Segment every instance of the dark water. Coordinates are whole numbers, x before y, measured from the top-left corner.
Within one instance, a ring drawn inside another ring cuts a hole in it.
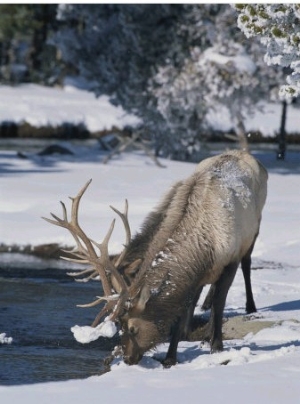
[[[76,324],[83,325],[90,325],[100,308],[77,308],[75,304],[91,302],[95,296],[101,294],[99,282],[80,283],[76,282],[65,273],[71,268],[66,269],[65,264],[59,262],[38,260],[18,255],[0,254],[0,332],[14,339],[11,344],[0,344],[0,385],[12,385],[82,378],[103,373],[106,369],[103,362],[116,344],[118,340],[101,338],[97,341],[84,345],[77,342],[74,338],[70,328]]]

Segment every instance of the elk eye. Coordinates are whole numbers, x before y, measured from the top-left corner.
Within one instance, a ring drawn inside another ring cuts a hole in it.
[[[132,336],[137,334],[138,332],[138,328],[134,327],[135,326],[130,326],[128,330],[129,335],[133,335]]]

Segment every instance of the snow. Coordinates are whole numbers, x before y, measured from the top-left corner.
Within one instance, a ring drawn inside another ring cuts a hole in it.
[[[117,330],[115,323],[109,320],[106,320],[98,325],[97,327],[84,326],[80,326],[76,325],[70,329],[74,335],[74,338],[79,342],[83,344],[89,343],[96,340],[101,337],[106,337],[111,338],[116,334]]]
[[[147,404],[171,402],[175,404],[203,399],[213,404],[240,402],[247,404],[259,403],[290,404],[299,402],[300,350],[300,266],[299,260],[300,238],[300,154],[288,151],[286,161],[276,161],[274,153],[266,152],[254,153],[269,168],[268,196],[262,219],[261,229],[253,254],[253,291],[258,310],[257,314],[247,317],[248,321],[272,321],[273,325],[256,333],[249,333],[244,337],[224,341],[224,352],[211,355],[207,344],[181,341],[178,352],[178,364],[170,369],[164,369],[158,360],[166,354],[167,344],[160,345],[155,352],[148,352],[137,366],[128,366],[119,358],[114,360],[111,372],[83,380],[25,385],[14,387],[0,386],[0,402],[59,404],[96,403],[100,401],[107,404],[143,402]],[[129,218],[133,233],[138,230],[145,216],[172,183],[188,176],[195,170],[195,164],[171,161],[165,161],[166,169],[159,168],[140,152],[123,154],[115,158],[106,165],[101,164],[102,155],[97,149],[74,146],[75,156],[41,157],[30,154],[28,159],[19,159],[13,151],[0,150],[0,170],[1,182],[0,205],[0,243],[38,244],[56,242],[67,244],[74,243],[67,232],[42,220],[41,216],[49,216],[49,211],[61,216],[59,200],[64,201],[70,207],[68,196],[74,196],[90,177],[94,179],[82,199],[80,214],[81,225],[92,238],[98,240],[103,239],[112,220],[116,215],[108,206],[112,205],[121,210],[126,197],[129,201]],[[244,314],[245,295],[242,274],[239,270],[229,293],[225,309],[225,316]],[[123,227],[118,217],[110,246],[110,253],[119,252],[122,248],[125,238]],[[7,336],[0,326],[0,349],[6,349],[9,344],[13,344],[13,335]],[[17,105],[12,89],[9,103]],[[51,108],[44,113],[45,119],[51,116]],[[20,110],[16,106],[15,113],[11,118],[16,118]],[[25,99],[30,98],[23,87]],[[109,121],[114,117],[101,116]],[[59,104],[53,102],[53,109]],[[15,96],[20,97],[17,89]],[[77,108],[74,99],[73,108]]]
[[[246,209],[248,204],[250,201],[251,193],[250,189],[247,185],[247,179],[249,179],[251,174],[249,170],[244,170],[244,174],[243,179],[238,175],[239,168],[236,162],[228,161],[220,168],[213,170],[214,174],[217,175],[220,180],[221,187],[224,189],[229,189],[232,191],[227,194],[226,200],[222,201],[222,205],[227,207],[229,211],[234,211],[234,204],[233,195],[240,201],[244,209]]]
[[[0,344],[11,344],[13,342],[13,338],[12,337],[8,337],[7,338],[6,333],[0,333]]]
[[[239,52],[241,53],[234,56],[225,56],[214,50],[214,48],[210,48],[204,52],[200,62],[205,64],[206,60],[222,65],[228,65],[233,64],[239,72],[245,72],[249,74],[254,74],[256,67],[254,63],[249,56],[242,52],[242,50]]]

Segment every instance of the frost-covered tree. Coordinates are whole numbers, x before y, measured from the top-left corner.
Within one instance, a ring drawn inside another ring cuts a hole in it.
[[[204,78],[197,70],[197,65],[194,61],[194,54],[198,51],[194,48],[189,58],[185,60],[183,65],[179,70],[171,63],[160,68],[157,73],[149,82],[149,92],[151,92],[156,100],[157,108],[164,118],[168,129],[168,142],[172,147],[172,154],[179,158],[186,158],[194,152],[199,150],[198,132],[203,128],[203,124],[206,108],[201,88],[204,86]]]
[[[61,50],[64,60],[76,66],[81,74],[90,80],[93,91],[97,94],[105,93],[111,95],[115,102],[122,103],[126,102],[127,108],[134,111],[137,105],[136,100],[143,98],[146,94],[141,93],[153,68],[153,61],[162,61],[170,45],[170,40],[167,35],[168,30],[172,39],[172,23],[177,17],[177,9],[168,5],[163,6],[137,5],[103,4],[75,4],[60,6],[59,18],[65,24],[56,37],[55,42]]]
[[[220,12],[220,5],[193,5],[187,10],[185,15],[177,29],[179,34],[185,33],[188,52],[182,55],[181,63],[177,63],[170,57],[166,59],[164,64],[159,66],[156,73],[148,80],[148,91],[154,98],[156,107],[163,117],[166,124],[167,130],[165,134],[165,145],[169,145],[169,151],[173,157],[181,159],[186,159],[195,152],[199,151],[199,140],[205,128],[204,119],[206,113],[207,107],[203,97],[203,88],[205,84],[205,76],[199,73],[198,63],[199,57],[206,48],[210,46],[215,28],[215,16]]]
[[[63,26],[56,37],[56,43],[60,50],[65,61],[77,68],[79,73],[90,81],[92,91],[99,95],[104,93],[109,95],[113,103],[122,105],[124,109],[142,118],[146,130],[155,141],[156,150],[172,157],[185,159],[199,147],[198,141],[208,130],[207,114],[213,108],[218,109],[225,105],[229,110],[237,132],[243,129],[243,118],[259,100],[269,97],[270,89],[278,84],[277,73],[272,70],[272,74],[265,74],[267,67],[261,57],[262,47],[257,39],[247,40],[236,24],[236,12],[231,6],[216,4],[182,4],[178,5],[164,4],[157,5],[143,4],[67,4],[59,7],[59,19]]]
[[[248,38],[257,36],[266,47],[265,61],[269,65],[278,65],[286,68],[290,68],[292,72],[287,77],[287,85],[283,85],[280,90],[281,97],[290,100],[300,95],[300,4],[238,4],[235,7],[238,12],[238,26]]]
[[[77,67],[79,73],[90,81],[92,91],[99,95],[104,93],[110,95],[112,103],[121,105],[127,111],[133,113],[142,118],[148,129],[154,136],[158,147],[161,132],[165,130],[164,120],[155,105],[155,101],[147,89],[148,81],[155,71],[158,65],[163,65],[165,60],[169,55],[175,63],[180,64],[180,60],[186,52],[185,32],[178,36],[178,28],[181,24],[186,6],[166,4],[157,5],[141,4],[76,4],[60,6],[59,18],[63,26],[56,37],[55,43],[60,49],[65,61]]]
[[[262,60],[263,48],[256,38],[246,42],[242,32],[235,26],[236,15],[233,9],[228,6],[220,6],[216,13],[210,14],[210,24],[206,21],[207,41],[201,46],[192,47],[189,55],[180,67],[175,66],[170,59],[169,65],[161,67],[153,79],[151,85],[151,90],[158,99],[158,108],[169,124],[174,134],[180,135],[180,140],[187,152],[196,151],[199,146],[195,140],[208,128],[209,124],[207,119],[211,110],[218,110],[224,107],[228,109],[234,129],[243,147],[247,147],[246,134],[244,123],[245,116],[253,113],[260,101],[269,99],[282,78],[281,69],[268,69]],[[199,6],[195,10],[198,14],[198,22],[203,21],[204,10]]]
[[[141,4],[127,5],[107,4],[105,5],[66,5],[60,6],[59,19],[64,25],[57,36],[55,41],[60,50],[65,61],[76,66],[80,74],[86,77],[92,83],[91,88],[98,95],[104,93],[109,94],[113,103],[122,105],[126,111],[132,112],[141,117],[148,131],[155,140],[156,149],[162,151],[166,155],[174,155],[174,151],[177,147],[177,140],[181,135],[180,129],[175,134],[171,131],[172,123],[162,115],[161,110],[157,108],[158,98],[155,92],[149,91],[149,83],[153,83],[152,78],[160,69],[169,64],[176,70],[181,68],[190,54],[190,50],[196,45],[205,48],[209,42],[210,31],[213,27],[214,14],[218,12],[220,5],[173,5],[167,4],[155,5]],[[195,113],[193,117],[185,127],[188,133],[192,124],[198,120]]]

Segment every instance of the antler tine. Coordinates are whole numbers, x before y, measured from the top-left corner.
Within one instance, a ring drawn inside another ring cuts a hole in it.
[[[70,198],[72,201],[71,220],[71,222],[79,226],[78,221],[78,213],[80,201],[83,195],[88,187],[92,181],[92,179],[90,179],[83,187],[78,193],[76,197],[70,197]],[[65,215],[64,218],[66,218],[66,210],[64,207],[64,211]]]
[[[110,259],[108,251],[108,244],[112,230],[111,232],[109,231],[107,235],[101,244],[95,243],[99,249],[101,253],[101,258],[103,263],[105,267],[116,279],[119,284],[121,289],[121,293],[122,293],[128,290],[126,283],[114,264],[112,262]],[[115,219],[114,219],[111,226],[110,230],[112,229],[113,231],[114,222],[115,224]]]
[[[125,199],[125,204],[124,213],[122,213],[111,205],[110,207],[114,212],[118,214],[124,224],[126,236],[126,240],[124,248],[117,260],[116,259],[115,266],[117,267],[120,265],[126,255],[127,247],[131,240],[131,231],[128,218],[128,201],[129,200]]]
[[[91,273],[91,275],[96,275],[94,276],[98,275],[98,272],[93,268],[89,268],[81,271],[69,272],[67,273],[69,276],[76,277],[84,275]]]
[[[128,201],[129,200],[125,199],[125,204],[124,213],[120,212],[119,210],[114,207],[110,205],[110,207],[114,212],[118,214],[122,221],[124,225],[126,233],[126,244],[128,244],[130,242],[131,238],[131,230],[129,225],[128,216],[128,210],[129,206]]]
[[[98,247],[101,252],[102,245],[104,248],[105,246],[105,251],[107,251],[107,256],[108,254],[108,244],[110,240],[110,238],[114,229],[115,223],[115,221],[117,220],[113,219],[109,229],[107,233],[102,242],[103,243],[98,243],[92,240],[91,241],[92,243]]]
[[[77,258],[68,257],[64,256],[60,256],[60,258],[66,261],[73,262],[81,264],[89,264],[90,262],[89,260],[81,258],[80,257],[76,259]]]
[[[117,293],[116,295],[106,296],[108,297],[97,296],[97,300],[96,300],[93,302],[86,304],[77,305],[77,307],[93,307],[102,302],[103,301],[111,302],[113,301],[117,301],[119,299],[119,295]]]
[[[67,214],[67,210],[65,205],[61,200],[60,202],[62,206],[63,212],[63,217],[64,221],[68,221]]]
[[[91,326],[94,327],[96,327],[101,321],[101,320],[104,316],[104,315],[113,310],[114,305],[111,304],[115,302],[107,302],[105,306],[102,309],[97,315],[94,320]]]

